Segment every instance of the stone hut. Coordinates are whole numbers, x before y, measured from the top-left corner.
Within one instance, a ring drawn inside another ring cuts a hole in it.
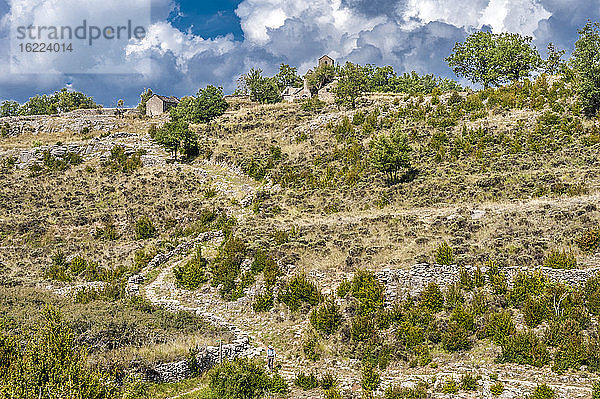
[[[146,102],[146,115],[150,117],[158,116],[163,114],[169,111],[173,107],[177,106],[180,101],[177,97],[167,97],[155,94]]]
[[[283,101],[292,102],[299,100],[309,99],[313,97],[313,93],[310,91],[306,77],[314,71],[311,68],[304,77],[304,84],[302,88],[296,88],[289,86],[282,92]],[[318,94],[319,99],[326,101],[331,101],[333,98],[332,88],[336,86],[327,85],[329,86],[321,89]],[[325,55],[318,59],[318,66],[327,65],[334,66],[336,61],[327,55]]]
[[[312,94],[309,89],[307,81],[305,77],[304,84],[302,88],[296,88],[289,86],[282,92],[282,96],[284,101],[291,102],[298,100],[308,99],[312,97]]]
[[[323,65],[327,65],[334,66],[335,62],[332,58],[327,55],[323,55],[320,59],[319,57],[318,63],[319,67]]]

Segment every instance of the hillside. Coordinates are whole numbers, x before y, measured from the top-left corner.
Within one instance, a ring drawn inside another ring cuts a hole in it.
[[[233,352],[264,360],[264,347],[274,345],[281,376],[290,383],[289,397],[334,398],[332,391],[293,386],[298,374],[333,375],[345,396],[360,398],[369,372],[381,377],[374,394],[382,395],[389,386],[419,387],[425,382],[429,397],[481,397],[522,398],[543,382],[557,391],[558,398],[592,398],[592,385],[598,381],[599,326],[600,254],[600,126],[597,119],[584,118],[568,83],[543,75],[539,79],[476,92],[417,94],[368,94],[361,98],[356,109],[343,109],[331,104],[309,111],[300,103],[261,105],[241,101],[211,123],[191,126],[199,138],[199,156],[190,161],[175,161],[149,134],[167,119],[77,111],[56,116],[1,118],[0,146],[0,315],[10,334],[32,334],[43,321],[42,308],[53,303],[74,332],[75,342],[89,347],[89,364],[112,375],[168,376],[150,383],[151,397],[206,397],[207,376],[166,384],[173,375],[157,366],[188,359],[191,351],[233,342]],[[370,163],[373,138],[398,132],[409,138],[411,165],[392,183]],[[312,310],[331,306],[335,328],[325,333]],[[560,336],[581,337],[571,347]],[[512,328],[495,326],[501,316]],[[389,398],[416,397],[399,391]],[[463,387],[454,393],[450,378]],[[505,389],[495,397],[499,380]]]

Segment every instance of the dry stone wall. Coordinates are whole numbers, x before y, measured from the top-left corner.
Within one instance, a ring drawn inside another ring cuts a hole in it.
[[[385,284],[386,290],[386,301],[391,304],[396,300],[401,298],[407,294],[414,296],[419,294],[424,287],[433,281],[441,287],[445,287],[458,281],[460,269],[458,265],[448,265],[428,264],[424,263],[415,265],[408,269],[394,269],[388,268],[376,273],[378,279]],[[519,267],[505,267],[500,270],[506,274],[509,284],[519,272],[532,272],[539,269],[550,281],[557,282],[562,282],[569,285],[578,286],[584,284],[587,280],[600,272],[600,268],[578,269],[555,269],[544,267],[535,268]],[[473,274],[476,268],[472,266],[464,266],[467,271]],[[482,270],[485,274],[488,270],[483,266]]]
[[[200,373],[208,370],[216,364],[224,360],[232,360],[242,357],[252,358],[261,354],[262,349],[253,347],[250,343],[249,335],[241,330],[236,326],[209,312],[203,311],[201,309],[182,306],[178,301],[162,299],[153,301],[170,312],[186,311],[194,313],[206,321],[229,332],[233,335],[232,342],[218,346],[209,346],[199,349],[196,355],[196,366],[194,370],[190,369],[189,360],[182,360],[174,362],[158,364],[144,371],[145,378],[150,381],[161,382],[176,382],[191,376],[193,372]],[[218,241],[223,239],[223,231],[211,231],[202,233],[192,240],[182,243],[172,250],[166,253],[159,253],[151,260],[141,273],[130,277],[126,289],[128,296],[140,295],[140,286],[143,282],[148,272],[159,267],[175,257],[190,252],[199,242]]]

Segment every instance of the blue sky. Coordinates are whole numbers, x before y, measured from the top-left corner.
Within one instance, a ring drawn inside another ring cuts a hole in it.
[[[547,43],[551,41],[569,53],[577,36],[577,29],[584,25],[587,19],[600,20],[600,1],[582,0],[419,0],[225,0],[218,1],[168,0],[134,0],[151,2],[152,18],[146,38],[110,52],[100,52],[94,56],[105,65],[112,65],[127,52],[126,61],[133,71],[139,60],[145,58],[151,59],[151,70],[135,74],[48,74],[28,75],[8,73],[10,25],[11,19],[28,17],[16,14],[31,12],[35,16],[35,11],[45,6],[47,15],[61,15],[68,19],[73,8],[83,5],[114,15],[111,0],[0,0],[0,77],[0,100],[14,99],[22,103],[34,94],[52,92],[67,87],[87,93],[106,106],[111,106],[122,97],[129,106],[135,105],[142,90],[148,86],[160,94],[181,96],[194,94],[201,87],[212,84],[224,87],[226,93],[235,90],[237,77],[252,67],[262,68],[267,75],[275,73],[280,63],[287,63],[297,67],[302,74],[314,65],[320,55],[329,54],[339,62],[349,61],[393,66],[399,72],[432,73],[448,77],[455,77],[444,61],[456,41],[461,41],[471,32],[481,29],[490,29],[495,32],[509,31],[533,36],[535,44],[544,56]],[[51,69],[52,64],[40,59],[42,70]],[[72,63],[84,62],[75,55]]]

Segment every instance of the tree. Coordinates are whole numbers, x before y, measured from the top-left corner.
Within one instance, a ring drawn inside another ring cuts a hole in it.
[[[1,103],[0,108],[0,117],[17,116],[19,113],[20,106],[18,102],[14,101],[8,101],[8,100]]]
[[[197,152],[198,146],[197,141],[198,139],[196,134],[189,127],[189,123],[180,119],[165,124],[157,133],[154,140],[170,151],[171,151],[175,159],[177,159],[177,155],[180,149],[183,150],[184,155],[188,157],[195,155]]]
[[[287,64],[281,64],[279,71],[275,78],[280,91],[283,91],[287,86],[296,87],[302,87],[303,81],[301,77],[297,73],[297,68],[288,66]]]
[[[588,21],[588,23],[578,32],[580,36],[575,45],[575,49],[572,55],[570,62],[574,72],[576,89],[583,107],[584,114],[589,117],[596,115],[600,107],[600,23]]]
[[[374,168],[386,174],[389,183],[395,183],[398,179],[398,171],[410,168],[410,153],[412,150],[408,142],[408,137],[398,130],[389,136],[383,134],[373,139],[370,144],[371,149],[370,162]]]
[[[310,90],[314,95],[322,88],[333,81],[335,77],[336,73],[336,69],[333,65],[329,65],[323,64],[318,67],[313,71],[309,72],[305,77],[307,81]]]
[[[97,108],[98,106],[91,97],[87,96],[81,92],[73,91],[69,91],[65,88],[61,88],[60,92],[56,92],[51,98],[50,96],[52,102],[56,104],[55,107],[58,112],[68,112],[79,109],[86,109]]]
[[[275,78],[262,77],[262,69],[256,69],[252,68],[248,73],[242,76],[242,79],[246,88],[249,92],[252,100],[264,104],[278,103],[282,100],[277,82]]]
[[[359,65],[347,62],[345,66],[340,69],[338,83],[335,89],[336,99],[336,103],[354,108],[356,107],[356,99],[360,97],[367,88],[367,77],[364,68]]]
[[[148,100],[153,96],[153,92],[150,88],[146,88],[140,95],[140,102],[137,107],[139,111],[142,115],[146,115],[146,105]]]
[[[490,86],[497,86],[505,82],[518,80],[529,75],[541,65],[541,59],[536,49],[530,45],[532,38],[510,33],[494,34],[490,32],[478,32],[469,36],[465,42],[456,43],[451,54],[446,60],[455,73],[470,80],[475,84],[482,84],[486,89]]]
[[[499,35],[495,35],[496,49],[496,57],[495,61],[498,65],[501,75],[500,77],[502,82],[515,82],[521,79],[529,76],[543,64],[543,62],[536,48],[531,46],[532,37],[524,36],[514,33],[503,33]]]
[[[30,98],[19,110],[19,115],[49,115],[61,112],[67,112],[79,109],[84,109],[97,108],[98,106],[92,98],[80,92],[72,91],[68,91],[65,87],[59,91],[51,95],[37,95]]]
[[[40,96],[38,95],[32,97],[20,108],[19,113],[21,115],[42,115],[57,114],[57,109],[56,104],[53,98],[48,96],[44,94]]]
[[[224,113],[229,106],[224,97],[222,88],[209,85],[204,89],[200,89],[195,97],[186,97],[182,99],[178,105],[170,110],[171,121],[184,121],[188,123],[207,123]]]
[[[548,43],[547,48],[547,58],[544,62],[544,71],[551,75],[555,75],[561,71],[565,64],[562,58],[565,54],[565,50],[556,50],[556,49],[553,43]]]

